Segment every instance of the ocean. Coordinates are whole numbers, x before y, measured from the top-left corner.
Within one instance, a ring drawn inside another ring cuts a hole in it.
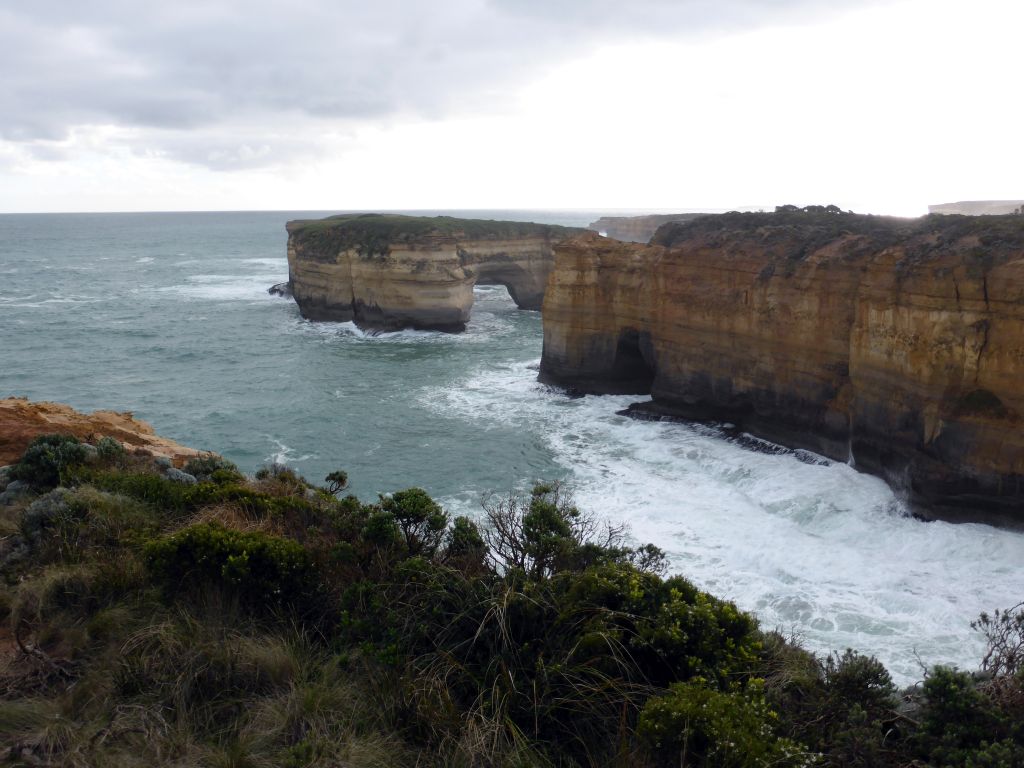
[[[477,515],[486,496],[527,489],[539,480],[561,480],[574,490],[577,505],[600,517],[628,524],[634,540],[655,543],[669,553],[673,569],[822,653],[850,648],[879,657],[902,685],[923,678],[922,663],[977,667],[984,642],[968,625],[980,612],[1012,606],[1024,598],[1024,533],[983,526],[917,522],[883,482],[841,464],[766,445],[758,451],[707,426],[635,421],[615,414],[636,397],[592,396],[575,399],[536,381],[542,338],[540,314],[516,310],[503,287],[478,287],[471,321],[464,335],[409,331],[369,336],[349,323],[304,322],[292,300],[271,296],[266,288],[287,278],[285,221],[335,212],[274,212],[0,215],[0,394],[63,402],[80,409],[126,410],[151,423],[160,435],[223,454],[249,473],[269,462],[284,462],[315,482],[337,468],[349,472],[352,492],[364,499],[410,486],[424,487],[454,514]],[[448,215],[540,221],[581,226],[610,211],[436,211]]]

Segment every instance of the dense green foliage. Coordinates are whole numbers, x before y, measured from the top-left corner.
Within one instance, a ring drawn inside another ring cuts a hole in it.
[[[788,205],[779,207],[773,212],[735,212],[704,216],[689,222],[675,222],[662,225],[651,239],[652,244],[672,247],[695,241],[701,241],[727,251],[739,247],[753,236],[771,259],[767,276],[776,272],[782,274],[813,253],[830,246],[835,253],[848,260],[873,257],[891,247],[898,247],[904,255],[898,267],[904,271],[919,266],[945,268],[940,259],[951,256],[967,263],[969,272],[979,276],[995,265],[1017,258],[1024,243],[1024,218],[1015,215],[993,216],[932,215],[911,219],[844,212],[834,205],[798,207]]]
[[[151,541],[144,548],[145,562],[154,582],[170,597],[182,594],[201,595],[205,590],[223,588],[254,610],[282,607],[297,607],[316,599],[317,583],[307,551],[293,540],[255,531],[240,531],[226,528],[214,522],[191,526],[168,536]]]
[[[39,489],[53,488],[61,482],[62,474],[70,468],[84,462],[87,456],[86,446],[74,436],[57,434],[49,434],[38,437],[31,443],[14,469],[12,475],[14,479],[26,482],[34,488]]]
[[[984,677],[938,668],[899,700],[888,673],[876,660],[850,651],[821,659],[776,634],[761,632],[752,617],[676,575],[665,577],[665,558],[655,546],[630,546],[622,530],[590,518],[557,483],[487,501],[481,519],[451,518],[422,488],[399,491],[370,503],[336,495],[348,478],[339,470],[318,489],[285,467],[270,466],[248,479],[219,457],[196,458],[186,468],[199,482],[181,483],[154,461],[105,444],[91,453],[69,441],[40,441],[19,465],[62,485],[0,509],[0,563],[4,579],[0,607],[12,637],[0,681],[0,760],[15,765],[420,766],[1012,766],[1024,764],[1021,606],[978,619],[990,645]]]

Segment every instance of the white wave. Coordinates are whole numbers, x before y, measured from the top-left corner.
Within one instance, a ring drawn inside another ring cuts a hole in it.
[[[1024,560],[1024,534],[974,524],[923,523],[913,519],[882,480],[860,473],[841,462],[810,463],[792,451],[773,453],[750,450],[710,429],[666,422],[641,422],[614,414],[637,397],[589,397],[573,399],[538,384],[530,363],[498,365],[471,376],[452,389],[421,393],[423,407],[455,412],[485,428],[513,425],[544,436],[570,475],[578,503],[598,516],[628,521],[637,540],[654,542],[668,552],[674,567],[703,587],[756,613],[764,625],[798,633],[809,647],[821,653],[850,647],[881,659],[901,685],[921,678],[918,660],[974,668],[980,661],[983,643],[968,625],[982,611],[1012,606],[1021,599],[1020,561]]]
[[[363,343],[382,344],[474,344],[488,343],[499,336],[514,332],[514,327],[506,320],[492,313],[481,311],[472,316],[464,332],[455,333],[433,330],[404,329],[395,331],[381,331],[361,328],[352,321],[341,322],[297,320],[295,328],[301,333],[319,336],[327,340],[339,339]]]
[[[255,275],[219,274],[205,274],[186,276],[184,284],[156,288],[156,292],[177,294],[185,298],[218,301],[249,301],[273,298],[268,292],[268,288],[277,282],[281,282],[281,275],[276,273],[264,273]]]
[[[141,257],[136,259],[136,263],[142,264],[146,264],[154,262],[154,257]]]
[[[278,439],[270,435],[265,435],[266,439],[275,445],[276,451],[265,457],[264,461],[269,464],[275,464],[285,466],[306,461],[317,457],[317,454],[312,453],[295,456],[295,450]]]
[[[70,304],[74,305],[98,303],[105,300],[95,297],[74,295],[70,296],[57,295],[45,299],[35,300],[36,294],[22,297],[16,297],[0,298],[0,304],[7,307],[14,308],[40,308],[47,305],[56,304]]]
[[[287,268],[287,259],[284,257],[274,257],[270,258],[249,258],[240,260],[240,264],[249,264],[273,267],[276,268]]]

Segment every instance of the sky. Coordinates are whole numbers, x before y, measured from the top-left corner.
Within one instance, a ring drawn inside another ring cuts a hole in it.
[[[189,0],[152,4],[128,0],[3,0],[0,11],[0,212],[182,210],[322,210],[516,208],[707,210],[833,203],[860,212],[919,215],[931,204],[961,200],[1024,198],[1024,63],[1019,55],[1024,6],[1020,0],[396,0]]]

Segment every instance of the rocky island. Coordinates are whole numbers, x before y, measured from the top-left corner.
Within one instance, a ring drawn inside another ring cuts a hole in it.
[[[312,320],[353,321],[361,327],[374,330],[394,330],[405,328],[462,331],[470,316],[474,285],[504,285],[519,308],[539,310],[553,261],[552,246],[584,230],[536,223],[374,214],[347,214],[319,220],[292,221],[288,225],[289,288],[303,316]]]
[[[886,478],[926,515],[1024,524],[1024,432],[1021,428],[1024,400],[1024,217],[933,216],[912,220],[856,215],[818,207],[773,213],[732,213],[661,227],[649,245],[628,244],[588,234],[557,246],[555,266],[544,302],[542,379],[588,392],[650,393],[653,401],[640,407],[649,412],[734,424],[736,428],[785,445],[809,449]]]

